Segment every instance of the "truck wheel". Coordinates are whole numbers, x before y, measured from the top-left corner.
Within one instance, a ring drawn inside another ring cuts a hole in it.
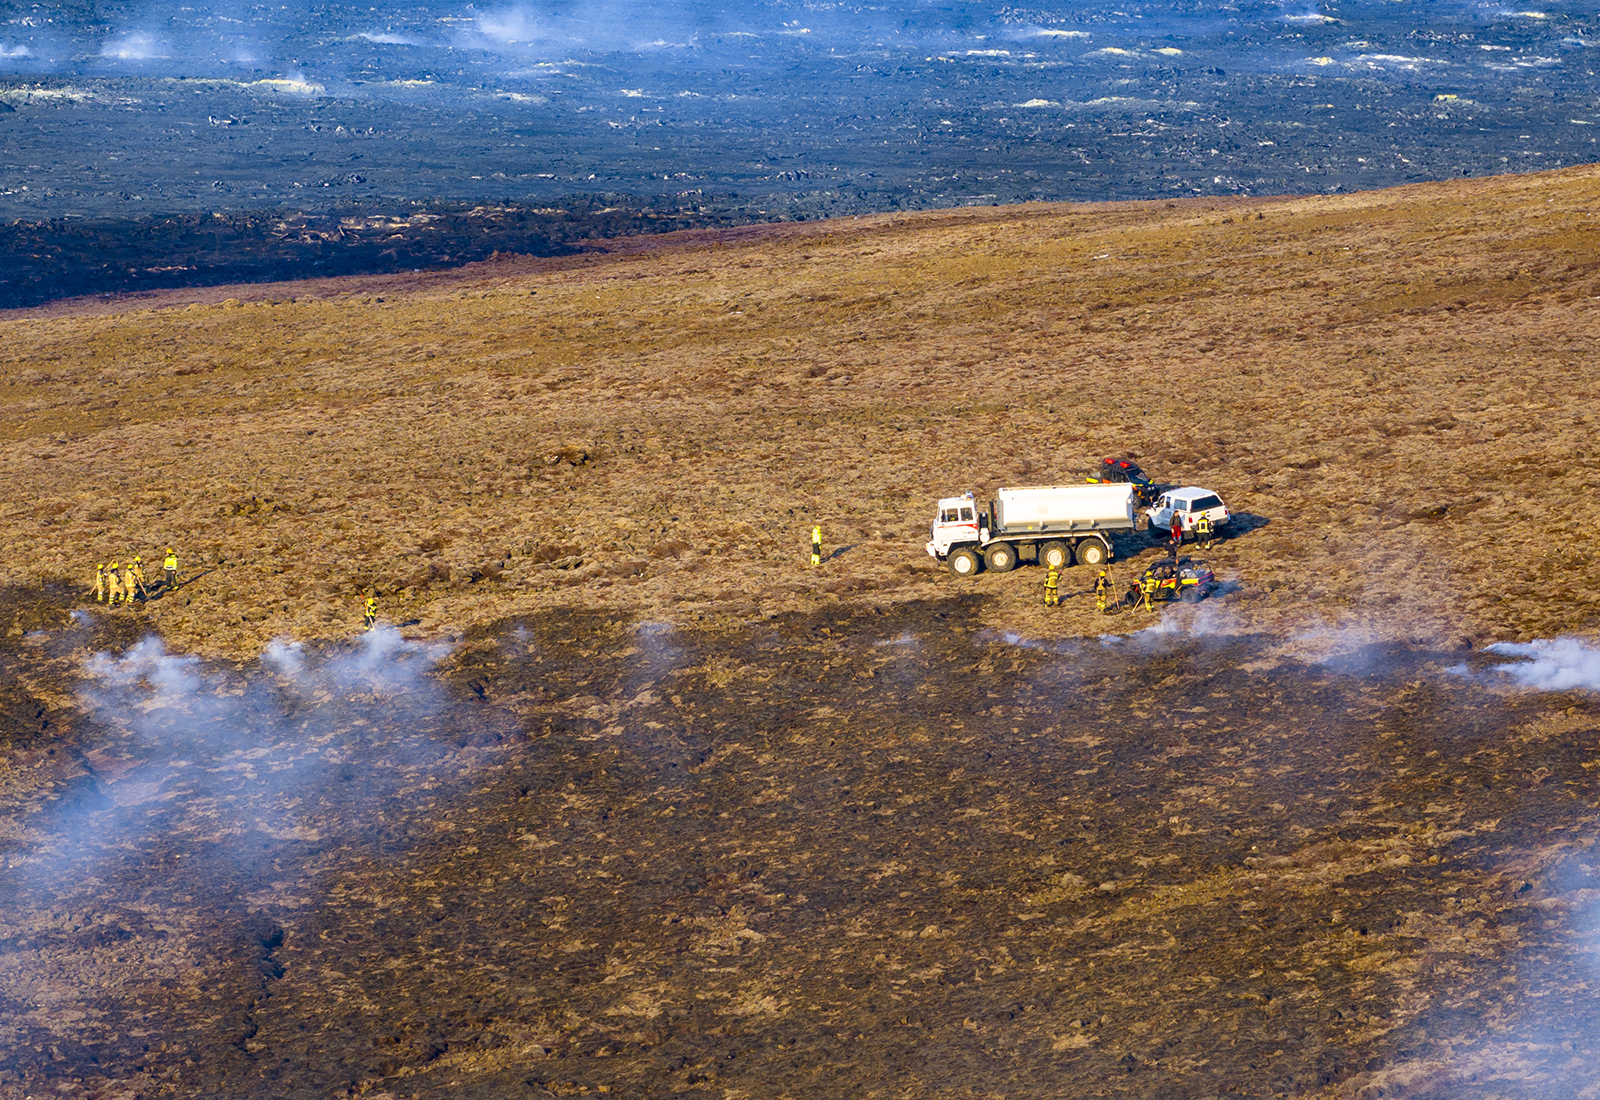
[[[1104,564],[1108,558],[1108,553],[1104,545],[1096,539],[1086,539],[1078,544],[1076,554],[1079,563],[1091,567]]]
[[[986,568],[999,573],[1011,571],[1017,565],[1017,554],[1015,548],[1007,544],[999,544],[989,547],[984,554]]]
[[[947,559],[947,567],[950,573],[959,577],[973,577],[980,571],[980,560],[977,554],[968,548],[951,552]]]
[[[1071,565],[1073,560],[1073,553],[1070,545],[1063,541],[1052,541],[1044,544],[1039,551],[1039,563],[1049,568],[1063,569]]]

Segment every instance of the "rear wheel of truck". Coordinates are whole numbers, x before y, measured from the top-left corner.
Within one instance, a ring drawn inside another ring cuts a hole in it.
[[[1073,560],[1073,553],[1070,545],[1063,541],[1052,541],[1044,544],[1039,550],[1039,563],[1049,568],[1063,569],[1071,565]]]
[[[1104,564],[1108,559],[1109,555],[1105,545],[1095,539],[1087,539],[1078,544],[1076,554],[1079,563],[1088,566],[1098,566]]]
[[[947,559],[947,567],[950,573],[959,577],[970,577],[976,575],[980,568],[980,561],[978,555],[970,549],[962,549],[950,553]]]
[[[1007,544],[999,544],[990,547],[984,552],[985,564],[987,568],[998,573],[1003,573],[1012,570],[1017,565],[1017,553],[1014,547]]]

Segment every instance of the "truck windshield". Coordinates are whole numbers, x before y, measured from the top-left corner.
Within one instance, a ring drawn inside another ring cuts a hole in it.
[[[960,511],[960,517],[962,521],[967,522],[973,521],[974,517],[973,507],[963,507]]]

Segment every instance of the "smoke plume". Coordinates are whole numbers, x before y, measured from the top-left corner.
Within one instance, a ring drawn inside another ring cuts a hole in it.
[[[235,843],[247,853],[261,848],[261,838],[310,837],[320,833],[355,801],[379,799],[399,786],[401,773],[438,759],[444,751],[426,732],[447,716],[451,703],[430,671],[449,647],[409,642],[391,627],[365,633],[350,649],[315,654],[294,643],[275,642],[248,671],[208,667],[195,657],[168,652],[160,638],[148,637],[119,656],[100,653],[88,659],[78,701],[112,738],[94,779],[98,793],[60,840],[58,869],[87,866],[106,847],[151,834],[183,807],[204,803],[220,843]]]
[[[1577,689],[1600,692],[1600,648],[1585,640],[1571,637],[1544,639],[1526,643],[1498,643],[1485,647],[1491,652],[1524,659],[1494,666],[1494,671],[1507,675],[1523,686],[1542,691],[1565,691]]]

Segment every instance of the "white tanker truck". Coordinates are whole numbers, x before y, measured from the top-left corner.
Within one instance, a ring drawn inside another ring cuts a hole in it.
[[[1063,568],[1075,562],[1095,567],[1112,559],[1112,532],[1141,530],[1148,520],[1136,512],[1135,486],[1125,483],[1000,488],[984,513],[972,495],[941,499],[926,551],[957,576],[972,576],[982,567],[998,572],[1010,571],[1023,558],[1036,556],[1039,563]]]

